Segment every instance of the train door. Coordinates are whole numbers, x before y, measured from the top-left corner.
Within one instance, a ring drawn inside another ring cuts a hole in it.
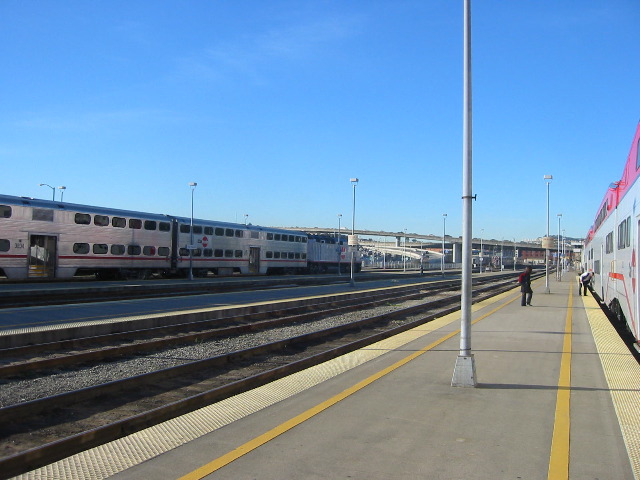
[[[44,235],[30,235],[30,246],[28,256],[28,276],[32,278],[38,277],[43,278],[53,278],[55,273],[57,254],[57,237]]]
[[[260,272],[260,247],[250,247],[249,258],[249,273],[256,274]]]

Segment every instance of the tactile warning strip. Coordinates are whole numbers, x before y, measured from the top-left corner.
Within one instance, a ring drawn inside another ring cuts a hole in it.
[[[605,315],[592,297],[582,297],[604,372],[607,381],[628,453],[635,479],[640,479],[640,366],[621,339]]]
[[[369,346],[247,392],[235,396],[104,445],[71,456],[60,461],[15,477],[11,480],[61,480],[80,478],[84,480],[101,480],[159,455],[296,394],[386,353],[459,320],[461,312],[456,312]],[[514,294],[507,292],[472,306],[474,312]]]

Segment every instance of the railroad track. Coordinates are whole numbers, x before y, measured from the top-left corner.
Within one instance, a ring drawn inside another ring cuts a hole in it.
[[[71,340],[65,348],[77,349],[57,352],[49,358],[37,358],[46,355],[52,345],[27,346],[0,351],[0,378],[16,377],[37,379],[36,371],[45,376],[62,368],[71,368],[71,376],[79,377],[97,362],[111,361],[123,355],[135,356],[154,351],[173,358],[176,354],[166,349],[181,344],[203,344],[213,339],[234,339],[260,330],[268,335],[252,347],[231,348],[224,353],[161,368],[44,397],[3,406],[0,411],[3,451],[0,461],[0,476],[5,478],[37,468],[83,450],[99,445],[301,370],[411,328],[459,308],[459,282],[441,282],[431,287],[427,284],[411,287],[398,287],[388,292],[367,293],[367,298],[333,299],[296,309],[286,308],[278,302],[271,311],[256,314],[259,318],[240,316],[170,325],[94,338]],[[474,301],[515,287],[512,274],[507,281],[481,279],[491,282],[474,290]],[[359,319],[343,319],[337,324],[322,328],[312,327],[324,318],[348,314],[358,311]],[[269,336],[278,329],[296,327],[296,333],[285,333],[275,340]],[[385,304],[384,312],[366,312]],[[83,370],[76,370],[79,364],[88,364]]]

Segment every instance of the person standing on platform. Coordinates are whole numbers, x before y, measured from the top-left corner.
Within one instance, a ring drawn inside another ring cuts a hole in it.
[[[518,281],[521,286],[521,291],[522,295],[521,300],[521,306],[531,306],[531,301],[533,292],[531,286],[531,277],[532,267],[527,265],[524,272],[519,275]]]
[[[581,295],[581,288],[584,292],[584,296],[587,296],[588,286],[594,276],[594,275],[593,271],[589,270],[590,271],[585,272],[580,275],[579,291],[579,295]]]

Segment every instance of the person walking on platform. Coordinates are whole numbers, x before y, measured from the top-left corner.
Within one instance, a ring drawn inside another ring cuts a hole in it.
[[[521,295],[522,293],[521,302],[521,306],[531,306],[531,301],[533,292],[531,286],[531,277],[530,277],[532,270],[532,266],[527,266],[524,272],[519,275],[518,281],[521,286]]]
[[[589,270],[590,271],[585,272],[580,275],[579,290],[579,295],[581,295],[581,288],[584,292],[584,296],[587,296],[588,286],[594,276],[594,275],[593,271]]]

